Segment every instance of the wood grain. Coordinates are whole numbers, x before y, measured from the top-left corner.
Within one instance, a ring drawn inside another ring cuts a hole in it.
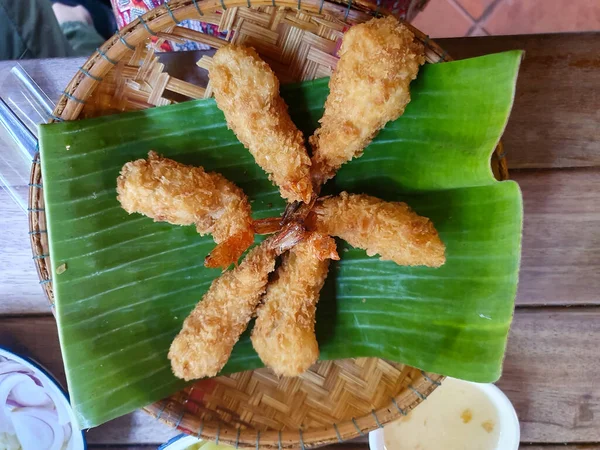
[[[546,445],[525,444],[521,444],[520,448],[525,450],[600,450],[600,445],[594,444],[576,444],[572,445],[568,444]]]
[[[26,213],[16,204],[4,189],[0,189],[0,228],[1,232],[0,243],[0,314],[34,314],[50,312],[49,305],[39,284],[39,279],[32,258],[32,253],[28,236],[29,227]]]
[[[436,41],[455,58],[460,59],[514,49],[525,49],[525,55],[517,84],[517,92],[512,114],[503,138],[510,168],[547,168],[600,166],[600,89],[600,33],[570,34],[482,37],[473,38],[441,39]]]
[[[498,384],[514,403],[522,425],[522,441],[543,443],[572,442],[600,442],[600,384],[594,379],[600,368],[600,308],[582,307],[578,308],[534,308],[518,309],[509,339],[503,377]],[[49,316],[39,317],[26,317],[0,318],[0,346],[8,346],[37,359],[64,382],[64,375],[54,319]],[[139,411],[87,432],[90,443],[104,444],[157,443],[164,442],[175,433]]]
[[[109,445],[110,446],[93,444],[86,447],[90,450],[156,450],[156,445],[115,445],[117,446]],[[570,450],[568,447],[566,450]]]
[[[600,445],[594,444],[584,444],[574,445],[566,444],[548,445],[522,444],[520,448],[528,450],[600,450]]]
[[[171,428],[142,411],[138,410],[125,416],[113,420],[101,426],[87,431],[86,436],[88,443],[93,444],[103,444],[107,443],[114,444],[124,443],[149,444],[156,448],[156,446],[164,443],[180,433],[180,432]]]
[[[543,170],[537,171],[513,171],[510,176],[520,184],[524,201],[524,223],[520,277],[517,299],[517,305],[568,304],[600,304],[600,200],[600,169],[584,169]]]
[[[503,375],[498,384],[514,404],[521,423],[521,441],[526,442],[549,443],[572,442],[600,442],[600,385],[597,381],[597,374],[600,367],[600,308],[532,308],[517,310],[509,338]]]

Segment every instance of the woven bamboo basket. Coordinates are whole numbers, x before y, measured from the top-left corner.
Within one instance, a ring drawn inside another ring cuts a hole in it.
[[[392,14],[377,5],[363,0],[336,3],[325,0],[173,0],[133,22],[110,39],[89,58],[66,88],[53,113],[53,121],[73,120],[175,103],[174,99],[211,97],[210,81],[202,87],[169,75],[153,51],[165,40],[192,40],[217,49],[228,41],[253,46],[271,66],[283,83],[329,76],[337,62],[336,54],[343,33],[351,25],[367,21],[374,16]],[[319,362],[299,378],[277,378],[268,368],[200,381],[171,396],[144,408],[146,412],[189,434],[242,447],[267,448],[307,448],[343,441],[354,438],[407,414],[440,385],[444,377],[374,357]],[[31,243],[40,281],[52,307],[54,301],[39,160],[35,159],[32,167],[29,198]],[[217,25],[227,32],[227,40],[180,27],[179,22],[185,19],[194,19]],[[417,38],[425,44],[427,63],[447,62],[452,58],[427,36],[409,25]],[[505,180],[508,176],[503,150],[500,144],[491,160],[497,178]],[[203,56],[198,65],[206,70],[211,64],[211,56]]]

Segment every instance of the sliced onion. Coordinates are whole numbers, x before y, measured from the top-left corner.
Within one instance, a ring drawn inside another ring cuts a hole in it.
[[[10,412],[10,416],[18,439],[24,450],[61,450],[64,442],[64,431],[62,426],[58,422],[58,418],[55,412],[39,407],[27,407],[23,408],[16,408]]]
[[[9,411],[7,404],[8,397],[14,387],[18,384],[28,379],[27,375],[19,373],[14,373],[3,378],[2,382],[0,384],[0,432],[15,433],[12,424],[7,415]]]
[[[8,398],[23,406],[36,406],[51,405],[52,400],[48,395],[43,387],[37,385],[29,376],[24,381],[15,385]]]
[[[7,374],[15,372],[19,372],[24,373],[31,372],[25,367],[19,363],[7,360],[0,362],[0,375]]]
[[[0,357],[0,435],[12,440],[18,439],[23,450],[62,450],[65,443],[68,449],[73,449],[72,426],[68,408],[55,385],[44,377],[40,377],[37,373],[20,363]]]
[[[42,380],[42,386],[46,389],[46,393],[50,396],[55,407],[58,415],[58,420],[59,424],[63,425],[67,424],[71,422],[71,418],[65,402],[62,400],[64,400],[58,392],[54,385],[47,383]]]

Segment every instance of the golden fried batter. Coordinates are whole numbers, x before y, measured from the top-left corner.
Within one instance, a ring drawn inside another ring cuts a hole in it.
[[[258,55],[252,48],[234,45],[228,45],[221,48],[215,53],[210,71],[210,80],[218,107],[223,111],[229,127],[254,157],[258,165],[268,173],[271,180],[280,188],[281,196],[289,201],[310,201],[312,194],[312,187],[310,179],[310,161],[304,145],[303,135],[296,127],[289,116],[286,104],[279,94],[279,82],[272,70]]]
[[[195,225],[198,232],[202,235],[211,233],[218,246],[207,259],[207,264],[211,267],[226,267],[235,262],[254,240],[254,234],[249,201],[243,191],[218,173],[206,173],[202,167],[188,166],[160,156],[151,150],[147,160],[141,159],[124,164],[117,182],[117,199],[128,213],[141,213],[157,221],[164,221],[177,225]]]
[[[289,376],[298,376],[318,360],[319,350],[314,330],[316,306],[320,291],[326,278],[330,259],[338,259],[335,241],[331,237],[317,233],[311,233],[310,237],[296,246],[286,255],[276,273],[277,279],[270,283],[263,299],[264,304],[258,309],[256,322],[252,335],[252,343],[262,361],[278,375]]]
[[[237,268],[226,272],[214,280],[204,297],[185,320],[181,331],[172,342],[168,356],[171,362],[173,373],[180,378],[189,380],[216,375],[226,363],[234,346],[250,320],[266,288],[269,274],[274,270],[277,256],[292,247],[304,237],[304,229],[297,225],[290,225],[279,234],[270,237],[251,250]]]
[[[382,260],[391,260],[400,265],[413,266],[422,265],[432,267],[439,267],[445,263],[445,247],[431,221],[427,218],[418,215],[404,203],[396,202],[387,202],[371,196],[350,194],[344,192],[337,196],[320,199],[316,204],[308,219],[310,228],[322,233],[342,238],[355,247],[364,249],[370,257],[378,253]]]
[[[339,62],[329,82],[330,93],[326,101],[324,114],[320,121],[321,126],[310,139],[313,152],[312,163],[312,175],[315,189],[332,177],[343,164],[362,154],[363,150],[386,123],[399,117],[410,100],[409,84],[417,75],[419,66],[425,62],[423,45],[414,41],[414,33],[391,16],[380,19],[373,19],[366,23],[353,26],[343,37]]]

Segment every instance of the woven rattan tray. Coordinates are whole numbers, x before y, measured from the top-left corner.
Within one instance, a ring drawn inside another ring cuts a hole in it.
[[[73,120],[170,104],[173,98],[202,98],[211,96],[210,84],[200,87],[167,74],[153,51],[164,40],[192,40],[217,48],[229,41],[253,46],[271,66],[283,83],[329,76],[337,63],[336,52],[344,32],[352,24],[364,22],[376,15],[391,14],[376,4],[360,1],[341,3],[319,0],[173,0],[135,21],[109,40],[90,57],[66,88],[53,113],[54,121]],[[362,435],[407,413],[425,399],[440,383],[443,377],[406,366],[374,358],[319,362],[301,377],[278,379],[268,368],[200,381],[168,398],[146,407],[146,411],[168,424],[191,434],[241,447],[268,448],[303,448],[344,441]],[[31,242],[40,281],[52,306],[54,302],[39,159],[32,164],[29,201]],[[179,22],[185,19],[195,19],[217,25],[228,32],[226,40],[180,27]],[[451,60],[449,56],[423,33],[413,28],[415,36],[425,44],[428,64]],[[498,179],[508,178],[503,151],[499,145],[491,163]],[[206,55],[198,64],[206,69],[212,62]]]

